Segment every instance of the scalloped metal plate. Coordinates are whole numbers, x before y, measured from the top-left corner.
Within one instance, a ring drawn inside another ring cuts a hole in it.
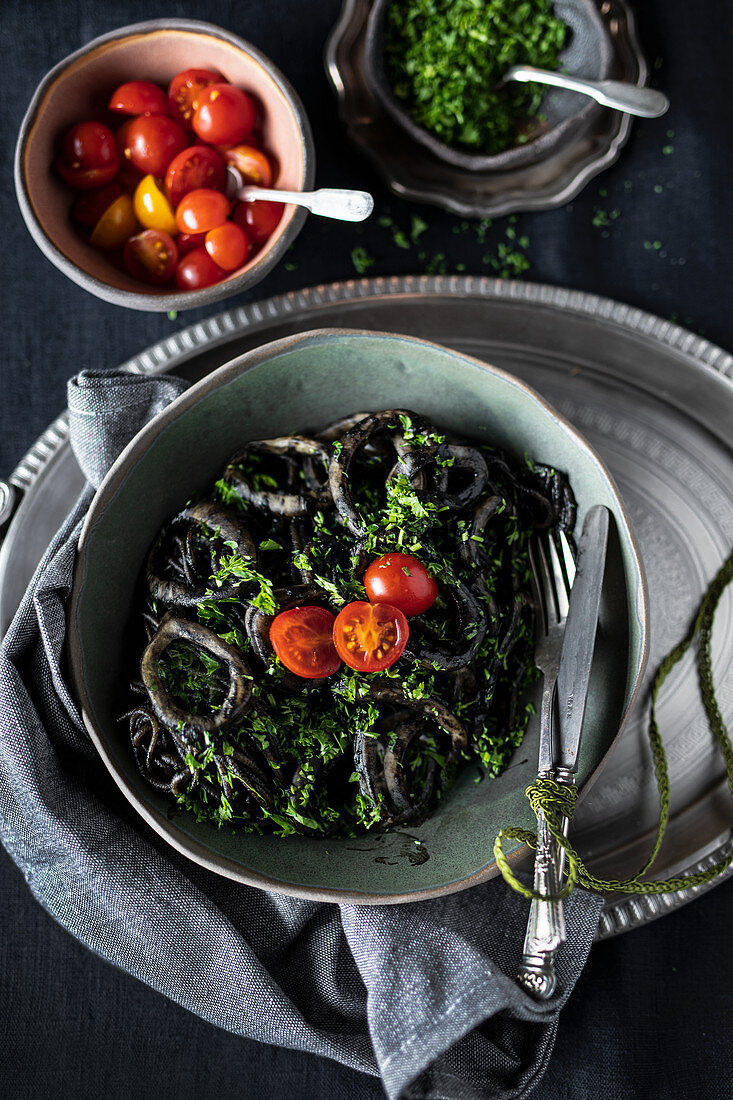
[[[733,460],[729,426],[733,419],[733,357],[698,336],[640,310],[580,292],[532,284],[462,276],[423,276],[353,281],[302,290],[221,313],[178,332],[129,360],[126,368],[141,373],[174,371],[196,379],[249,347],[304,328],[347,326],[409,332],[459,348],[512,371],[546,394],[586,434],[611,467],[635,521],[650,582],[652,621],[652,671],[656,660],[681,633],[696,602],[733,539]],[[693,666],[685,662],[666,695],[659,717],[669,754],[674,802],[668,840],[658,862],[659,876],[702,870],[729,852],[733,807],[699,707]],[[600,874],[626,875],[645,860],[656,811],[656,792],[645,746],[645,714],[641,709],[578,816],[575,840]],[[66,418],[62,415],[46,431],[8,479],[23,496],[0,552],[0,632],[4,631],[40,556],[81,486],[81,476],[68,444]],[[608,899],[597,934],[602,939],[656,919],[710,888],[699,887],[660,897]],[[733,718],[733,600],[723,604],[715,635],[714,670],[724,717]]]
[[[569,202],[593,178],[616,161],[629,136],[632,119],[628,115],[607,109],[595,112],[587,127],[536,163],[512,170],[476,171],[458,167],[434,155],[392,119],[372,91],[364,71],[364,51],[367,24],[372,0],[344,0],[342,11],[327,41],[324,60],[327,74],[338,99],[339,112],[352,142],[368,157],[392,191],[403,198],[435,205],[465,217],[494,217],[520,211],[551,209]],[[638,41],[633,14],[622,0],[595,0],[613,52],[611,76],[615,79],[644,86],[650,73]]]

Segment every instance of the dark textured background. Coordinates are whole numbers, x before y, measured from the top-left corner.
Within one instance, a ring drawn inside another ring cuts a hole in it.
[[[643,46],[673,107],[664,119],[636,123],[620,161],[562,210],[517,218],[516,234],[529,236],[527,278],[601,293],[676,320],[729,349],[733,348],[730,193],[733,176],[731,51],[733,47],[733,4],[728,0],[644,0],[636,5]],[[165,14],[210,20],[247,37],[277,63],[298,89],[315,129],[319,185],[352,185],[374,190],[379,211],[407,229],[412,208],[392,197],[345,140],[321,62],[324,40],[340,9],[339,0],[287,0],[148,4],[83,0],[1,0],[0,17],[4,71],[0,130],[5,149],[0,205],[6,275],[0,401],[0,473],[6,474],[63,406],[66,378],[79,369],[113,367],[148,344],[197,319],[195,312],[170,319],[108,306],[78,289],[45,260],[24,229],[13,195],[11,156],[20,119],[39,79],[61,58],[95,35],[139,19]],[[374,1098],[382,1094],[374,1081],[314,1057],[257,1045],[216,1030],[94,957],[69,937],[35,903],[10,859],[0,850],[0,1098],[179,1097],[255,1098]],[[598,945],[563,1017],[552,1065],[535,1095],[543,1100],[586,1100],[588,1096],[728,1098],[733,1083],[733,965],[730,947],[731,882],[687,908],[617,940]],[[448,270],[494,274],[482,259],[505,239],[507,220],[497,221],[480,247],[472,229],[457,234],[458,219],[430,208],[418,208],[428,226],[419,249],[399,250],[375,218],[363,229],[310,220],[284,265],[252,292],[225,305],[354,275],[350,249],[362,244],[374,259],[369,275],[424,271],[436,253],[444,253]],[[598,210],[618,215],[603,229]]]

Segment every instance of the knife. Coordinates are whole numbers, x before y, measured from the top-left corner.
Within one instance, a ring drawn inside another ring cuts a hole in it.
[[[579,750],[596,635],[609,529],[609,511],[599,504],[588,510],[579,542],[577,564],[573,561],[566,540],[560,538],[567,584],[571,585],[555,690],[550,775],[559,783],[572,784],[577,770]],[[550,997],[556,988],[554,961],[557,948],[565,939],[565,924],[562,902],[556,900],[540,902],[532,900],[522,962],[518,977],[519,982],[535,999],[544,1000]],[[550,871],[551,893],[560,889],[564,864],[564,849],[552,838],[545,857]],[[567,835],[569,820],[563,817],[562,832]],[[540,819],[538,815],[538,859],[540,851],[539,837]]]
[[[561,653],[557,684],[556,734],[554,750],[555,777],[558,782],[573,783],[576,772],[597,628],[609,530],[609,511],[604,505],[597,505],[588,510],[579,542],[575,579],[569,597],[568,612]]]

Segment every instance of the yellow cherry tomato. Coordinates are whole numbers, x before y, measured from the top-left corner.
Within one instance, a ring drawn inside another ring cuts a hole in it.
[[[135,213],[139,222],[147,228],[159,230],[167,233],[172,236],[178,233],[175,216],[170,202],[159,186],[154,176],[149,174],[143,177],[136,188],[133,201]]]
[[[138,231],[138,223],[133,207],[133,203],[128,194],[122,194],[110,204],[96,224],[90,238],[90,242],[93,246],[102,250],[113,250],[122,246],[129,237]]]

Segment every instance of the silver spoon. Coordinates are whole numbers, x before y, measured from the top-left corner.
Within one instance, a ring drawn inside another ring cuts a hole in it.
[[[607,80],[593,81],[527,65],[518,65],[510,68],[503,77],[503,81],[534,82],[579,92],[592,98],[602,105],[634,115],[642,117],[659,117],[669,109],[669,100],[661,91],[624,82]]]
[[[373,212],[374,202],[372,195],[366,192],[353,190],[325,188],[310,192],[301,192],[244,185],[241,173],[231,165],[227,165],[227,194],[230,199],[237,199],[241,201],[271,201],[287,203],[305,207],[311,212],[317,215],[350,222],[359,222],[364,220]]]

